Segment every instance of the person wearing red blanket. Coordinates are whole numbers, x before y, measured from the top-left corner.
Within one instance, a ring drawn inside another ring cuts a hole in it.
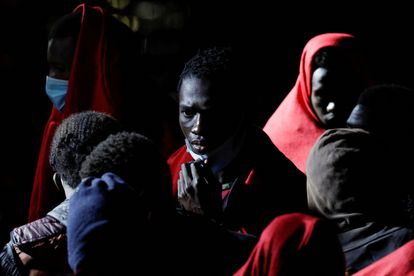
[[[110,136],[96,147],[83,163],[79,174],[83,180],[78,189],[71,198],[67,225],[68,241],[68,258],[70,266],[76,275],[224,275],[277,275],[308,275],[345,276],[344,256],[332,224],[328,221],[304,214],[298,213],[285,214],[275,218],[263,232],[254,250],[256,240],[246,236],[235,235],[223,227],[199,216],[187,216],[181,212],[177,212],[172,203],[171,188],[167,165],[151,141],[137,133],[121,132]]]
[[[101,8],[81,4],[70,14],[66,15],[54,24],[49,34],[47,54],[49,69],[46,81],[46,92],[53,104],[50,116],[45,126],[33,184],[29,212],[29,221],[33,221],[43,216],[61,201],[63,197],[55,187],[52,178],[53,173],[48,161],[49,151],[52,138],[56,128],[62,120],[74,113],[86,110],[91,110],[108,113],[122,122],[127,117],[126,112],[121,113],[130,82],[127,77],[132,65],[128,62],[133,62],[132,49],[133,33],[128,27],[107,14]]]
[[[268,120],[263,129],[269,136],[278,149],[290,159],[302,172],[306,174],[306,163],[309,152],[318,137],[327,129],[341,127],[346,127],[346,121],[356,103],[360,93],[371,84],[363,52],[356,38],[352,35],[344,33],[324,33],[316,36],[309,40],[303,50],[300,62],[299,73],[295,85]]]
[[[272,143],[263,131],[250,123],[246,113],[247,105],[246,89],[248,79],[235,51],[225,47],[213,47],[201,50],[187,62],[181,74],[178,88],[179,92],[179,122],[185,138],[185,144],[169,157],[168,162],[173,180],[173,193],[182,209],[190,214],[207,217],[235,231],[240,231],[258,235],[276,215],[306,209],[305,177]]]
[[[411,240],[393,252],[368,266],[354,274],[354,276],[398,276],[402,275],[409,276],[414,276],[414,240]]]
[[[314,275],[345,276],[345,260],[342,249],[333,227],[328,221],[309,215],[298,213],[292,213],[280,216],[274,219],[264,231],[246,263],[236,272],[232,275],[237,276],[249,276],[272,275],[276,276],[307,275]]]

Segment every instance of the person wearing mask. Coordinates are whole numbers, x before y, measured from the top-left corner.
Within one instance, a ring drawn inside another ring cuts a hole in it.
[[[77,112],[88,110],[92,110],[109,114],[119,120],[122,124],[127,126],[132,117],[131,109],[126,107],[126,102],[136,102],[130,100],[132,87],[132,77],[135,59],[134,54],[133,32],[125,25],[106,13],[99,7],[80,4],[72,13],[64,15],[53,24],[48,37],[47,58],[49,68],[45,83],[46,93],[53,104],[50,116],[45,126],[36,168],[29,209],[29,222],[42,217],[62,200],[62,194],[58,192],[52,180],[53,171],[48,161],[51,142],[55,131],[62,120]],[[135,110],[141,110],[136,105]]]

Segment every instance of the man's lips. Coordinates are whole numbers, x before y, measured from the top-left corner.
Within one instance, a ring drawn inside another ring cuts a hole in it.
[[[199,152],[203,152],[205,150],[205,146],[199,145],[197,145],[193,144],[192,146],[195,151]]]
[[[191,147],[192,145],[193,149],[199,152],[201,152],[205,150],[206,148],[205,142],[201,140],[193,140],[191,143]]]
[[[324,115],[325,120],[330,121],[328,120],[333,120],[335,118],[335,114],[331,112]]]

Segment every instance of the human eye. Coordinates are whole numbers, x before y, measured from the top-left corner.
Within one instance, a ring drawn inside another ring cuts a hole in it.
[[[49,68],[48,75],[52,77],[61,78],[62,78],[62,75],[67,74],[69,73],[63,65],[54,63],[55,64],[49,64]]]
[[[192,109],[188,108],[182,108],[181,111],[181,113],[184,117],[189,118],[193,117],[195,113]]]
[[[55,62],[51,62],[48,64],[49,70],[61,72],[65,70],[65,66],[63,64]]]

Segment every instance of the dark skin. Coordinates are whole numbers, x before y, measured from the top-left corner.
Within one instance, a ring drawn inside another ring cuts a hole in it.
[[[241,115],[239,109],[234,104],[232,100],[223,95],[228,91],[221,91],[208,80],[191,77],[183,78],[179,91],[179,124],[184,135],[190,143],[193,151],[198,154],[208,154],[225,142],[230,137],[234,134],[238,127],[241,119]]]
[[[190,143],[193,151],[198,154],[207,154],[213,151],[236,133],[242,119],[242,113],[238,108],[231,105],[229,99],[223,96],[226,91],[222,91],[216,90],[214,86],[209,80],[192,77],[183,78],[179,91],[179,122],[183,133]],[[189,212],[217,219],[221,216],[222,207],[220,175],[214,176],[208,166],[208,160],[203,163],[199,162],[191,162],[183,165],[179,174],[178,185],[178,200],[182,207]]]
[[[181,170],[179,174],[178,187],[178,200],[183,209],[189,212],[199,215],[208,217],[219,221],[221,216],[222,211],[221,204],[222,206],[221,193],[221,185],[213,175],[207,164],[203,164],[200,162],[192,162],[190,163],[182,164]]]
[[[48,75],[50,77],[63,80],[68,80],[70,75],[71,67],[73,59],[76,46],[75,41],[72,37],[67,37],[63,38],[53,38],[48,41],[47,56],[47,60],[49,68]]]
[[[361,78],[355,70],[350,65],[340,64],[334,68],[328,68],[320,67],[315,70],[312,75],[312,84],[311,101],[312,107],[316,115],[319,119],[322,125],[326,128],[331,128],[346,127],[346,122],[351,112],[364,88]]]

